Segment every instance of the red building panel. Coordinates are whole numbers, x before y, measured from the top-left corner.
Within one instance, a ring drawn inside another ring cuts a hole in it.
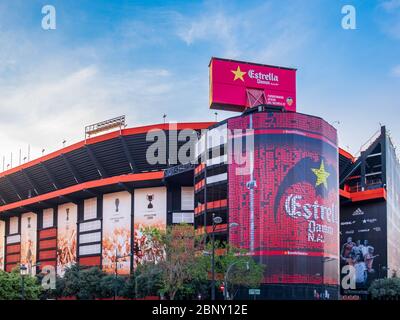
[[[79,263],[80,265],[91,266],[100,266],[101,264],[101,257],[99,256],[96,256],[92,257],[87,257],[79,258]]]
[[[57,243],[56,239],[51,239],[49,240],[43,240],[39,242],[39,250],[54,248],[56,248],[57,244]]]
[[[8,245],[6,248],[6,252],[7,256],[9,254],[13,254],[17,253],[19,254],[21,249],[21,245],[20,244],[17,244],[13,245]]]
[[[45,260],[56,259],[56,250],[47,250],[45,251],[40,251],[39,254],[39,261]]]
[[[57,236],[57,229],[55,228],[51,228],[53,229],[47,229],[40,231],[39,236],[40,239],[43,239],[55,237]]]

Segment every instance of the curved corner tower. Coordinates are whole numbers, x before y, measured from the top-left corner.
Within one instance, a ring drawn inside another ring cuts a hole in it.
[[[339,263],[338,258],[339,244],[338,150],[336,129],[321,118],[298,113],[274,112],[250,112],[227,120],[228,136],[228,218],[230,227],[228,233],[230,245],[245,249],[260,262],[266,265],[264,279],[265,285],[261,293],[262,298],[275,299],[337,299],[339,282]]]

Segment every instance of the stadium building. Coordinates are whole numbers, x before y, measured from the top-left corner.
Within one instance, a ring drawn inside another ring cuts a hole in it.
[[[340,253],[342,267],[350,265],[355,266],[356,288],[342,288],[342,294],[363,296],[367,295],[367,288],[374,279],[397,275],[400,270],[400,249],[398,243],[400,236],[400,201],[399,197],[400,179],[400,167],[392,141],[385,127],[382,127],[362,148],[359,156],[355,158],[348,154],[342,157],[340,176],[341,220]]]
[[[210,61],[210,108],[237,111],[237,115],[220,122],[168,123],[125,129],[123,119],[114,119],[87,127],[86,132],[93,135],[82,141],[0,173],[0,268],[9,271],[21,264],[27,265],[32,274],[47,266],[55,267],[59,275],[63,275],[65,268],[75,263],[90,266],[99,266],[105,271],[122,275],[132,272],[136,264],[158,254],[161,249],[147,244],[141,230],[146,227],[162,229],[176,223],[193,223],[197,235],[211,236],[245,250],[258,261],[266,265],[263,283],[258,299],[338,299],[340,295],[362,295],[372,279],[387,276],[397,271],[400,263],[400,253],[395,241],[400,235],[399,189],[400,170],[393,146],[384,127],[369,146],[356,158],[338,147],[336,129],[322,118],[296,112],[295,69],[285,68],[214,58]],[[340,290],[341,268],[347,265],[354,266],[357,282],[356,288]],[[251,298],[247,289],[240,292],[240,298]],[[111,130],[117,126],[117,130],[103,134],[102,130]]]

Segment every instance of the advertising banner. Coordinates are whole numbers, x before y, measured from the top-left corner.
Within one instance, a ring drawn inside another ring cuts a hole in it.
[[[36,264],[37,256],[36,258],[37,248],[37,215],[31,212],[22,215],[21,218],[21,264],[27,266],[29,274],[35,274],[36,267],[32,267]]]
[[[70,203],[59,205],[58,210],[57,249],[57,275],[63,276],[65,272],[65,268],[69,267],[76,263],[77,259],[77,205]]]
[[[5,254],[5,222],[1,220],[0,221],[0,270],[4,270],[4,266],[5,260],[4,262]]]
[[[53,208],[43,209],[43,218],[42,225],[43,229],[50,228],[54,227],[54,210]]]
[[[256,105],[265,104],[282,107],[289,111],[296,111],[296,70],[294,69],[272,66],[263,65],[252,63],[216,58],[212,58],[209,68],[210,78],[210,108],[235,111],[241,112],[245,109]]]
[[[154,239],[150,239],[144,234],[144,230],[147,229],[147,234],[156,235],[159,230],[166,230],[167,202],[167,191],[165,187],[157,187],[155,188],[151,188],[135,189],[134,194],[134,213],[134,240],[135,264],[144,262],[145,261],[158,261],[164,257],[164,251],[159,242],[156,241],[156,236]]]
[[[9,222],[9,235],[11,235],[15,234],[19,232],[19,218],[17,217],[10,217]]]
[[[228,120],[228,130],[240,129],[236,136],[230,135],[230,139],[239,138],[246,133],[245,129],[252,129],[254,137],[254,148],[245,152],[253,155],[246,158],[251,162],[248,174],[242,174],[237,170],[239,166],[236,162],[228,166],[229,186],[229,221],[237,223],[238,227],[230,228],[229,240],[232,245],[249,250],[250,255],[256,256],[266,266],[265,281],[271,283],[338,284],[339,276],[338,246],[339,241],[338,155],[336,141],[336,131],[322,119],[295,113],[257,113]],[[238,151],[232,148],[229,153],[242,152],[242,148]]]
[[[103,227],[102,250],[102,264],[104,272],[114,273],[116,269],[119,275],[128,275],[130,272],[130,258],[129,254],[131,253],[131,193],[124,191],[115,193],[107,194],[103,195]],[[119,257],[117,260],[117,254]]]
[[[356,288],[352,289],[347,289],[342,291],[343,294],[349,295],[355,294],[354,290],[366,293],[368,288],[372,281],[378,278],[386,277],[388,269],[387,264],[387,242],[385,241],[387,232],[386,225],[386,204],[383,200],[379,202],[374,202],[350,205],[341,208],[341,226],[340,249],[341,267],[350,266],[354,266]],[[347,275],[347,272],[341,275],[343,276]]]
[[[97,217],[97,198],[92,198],[84,200],[84,218],[85,222],[87,220],[96,219]]]

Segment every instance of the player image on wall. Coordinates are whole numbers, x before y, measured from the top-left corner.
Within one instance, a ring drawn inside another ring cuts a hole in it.
[[[21,220],[21,264],[27,267],[28,272],[33,275],[37,272],[35,272],[36,268],[33,266],[36,264],[37,238],[37,215],[31,212],[30,213],[26,213],[22,215]]]
[[[387,276],[387,247],[381,240],[386,232],[386,217],[381,213],[386,211],[385,202],[372,202],[365,204],[355,204],[341,208],[341,247],[340,251],[341,267],[348,265],[354,267],[356,287],[356,290],[366,290],[372,281],[378,278]],[[345,292],[351,294],[349,290]]]
[[[128,275],[130,271],[131,235],[131,193],[124,191],[104,195],[103,200],[103,225],[102,252],[102,262],[103,270],[108,273],[113,273],[117,270],[118,274],[123,275]]]
[[[76,255],[77,247],[77,205],[70,203],[69,203],[58,206],[58,218],[57,241],[57,273],[59,276],[63,276],[66,268],[71,266],[76,263],[77,259]]]
[[[164,250],[157,239],[159,230],[166,230],[166,215],[167,193],[165,187],[158,187],[152,188],[135,189],[134,196],[135,198],[134,205],[134,237],[135,265],[147,261],[158,261],[164,257]],[[146,236],[146,234],[151,236]]]
[[[0,270],[4,270],[4,256],[5,244],[5,222],[1,220],[0,221]]]

